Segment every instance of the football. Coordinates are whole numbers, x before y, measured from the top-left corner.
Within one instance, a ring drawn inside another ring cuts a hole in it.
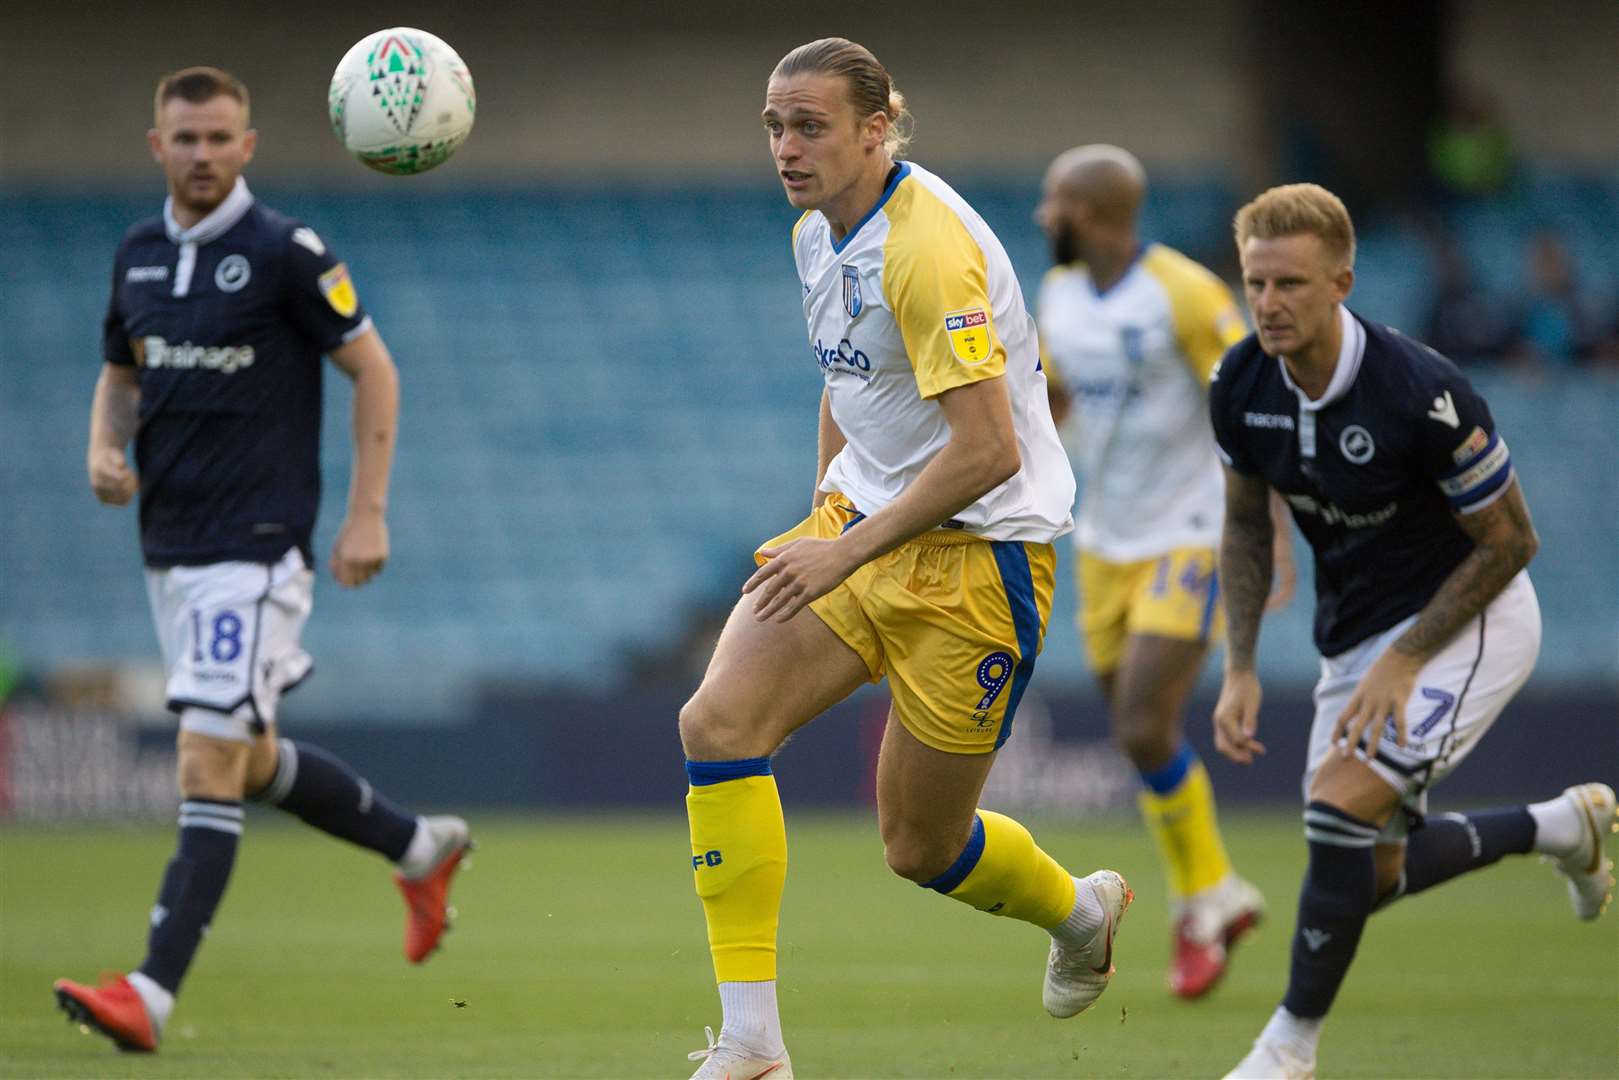
[[[406,26],[372,32],[352,46],[337,65],[329,87],[328,103],[331,128],[347,150],[368,167],[392,175],[408,175],[425,172],[447,161],[473,130],[476,105],[474,85],[469,69],[451,46],[431,33]]]

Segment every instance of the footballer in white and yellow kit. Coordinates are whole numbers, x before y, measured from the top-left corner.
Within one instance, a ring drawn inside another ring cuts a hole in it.
[[[1070,398],[1069,440],[1076,472],[1085,479],[1073,544],[1080,558],[1081,626],[1093,670],[1107,673],[1118,668],[1129,633],[1148,633],[1202,642],[1218,634],[1220,620],[1214,559],[1223,513],[1223,480],[1206,414],[1208,376],[1226,348],[1247,333],[1229,290],[1213,274],[1172,248],[1150,243],[1119,279],[1101,293],[1083,263],[1056,267],[1046,275],[1038,299],[1042,339],[1057,382]]]
[[[1072,1016],[1092,1006],[1110,980],[1114,932],[1132,895],[1122,877],[1108,869],[1075,879],[1012,818],[976,807],[995,750],[1007,739],[1042,641],[1053,598],[1054,539],[1068,531],[1075,483],[1051,416],[1035,330],[1005,251],[977,214],[941,180],[914,163],[895,161],[904,109],[886,71],[865,48],[831,37],[798,47],[781,60],[768,82],[763,122],[788,200],[804,211],[791,242],[808,324],[808,349],[824,380],[816,493],[810,517],[764,544],[697,692],[681,712],[692,864],[724,1013],[722,1033],[702,1051],[696,1078],[792,1076],[776,1005],[776,929],[786,867],[785,828],[769,757],[786,737],[866,682],[888,677],[893,699],[877,767],[877,807],[886,860],[896,874],[988,913],[1032,923],[1051,935],[1043,997],[1052,1016]],[[882,1070],[879,1062],[845,1062],[833,1071],[861,1074]]]
[[[802,286],[811,347],[824,376],[832,418],[848,442],[827,467],[818,489],[828,496],[805,523],[764,545],[768,549],[802,535],[830,537],[889,504],[908,486],[952,435],[935,398],[950,388],[992,378],[1005,378],[1022,469],[933,531],[859,568],[841,585],[809,606],[866,662],[873,680],[888,676],[899,720],[924,744],[953,753],[983,752],[1003,745],[1042,640],[1052,601],[1055,555],[1050,541],[1069,530],[1075,480],[1051,418],[1034,326],[1006,253],[982,220],[947,184],[916,163],[897,164],[878,204],[842,242],[834,241],[825,215],[807,212],[793,231],[793,250]]]
[[[1042,347],[1082,490],[1075,536],[1080,627],[1091,665],[1106,695],[1115,736],[1142,778],[1141,809],[1163,855],[1171,888],[1174,929],[1169,985],[1181,997],[1207,993],[1224,971],[1227,947],[1257,919],[1263,903],[1256,891],[1233,873],[1218,830],[1207,771],[1182,736],[1181,715],[1209,644],[1221,631],[1216,554],[1223,514],[1223,479],[1207,417],[1207,384],[1218,359],[1247,332],[1232,295],[1216,276],[1179,252],[1159,244],[1142,245],[1136,228],[1145,174],[1133,156],[1115,146],[1087,146],[1069,151],[1053,162],[1037,216],[1052,242],[1055,265],[1042,283],[1037,306]]]

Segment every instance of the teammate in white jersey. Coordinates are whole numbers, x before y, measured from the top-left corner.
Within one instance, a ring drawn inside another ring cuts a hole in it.
[[[942,181],[915,164],[897,161],[903,105],[882,65],[860,45],[833,37],[798,47],[781,60],[769,80],[763,118],[776,168],[792,204],[805,210],[792,235],[812,349],[824,378],[816,484],[809,518],[758,549],[759,570],[745,583],[702,684],[679,717],[688,770],[692,859],[725,1016],[720,1038],[696,1053],[699,1077],[791,1076],[776,1007],[776,928],[786,868],[785,829],[769,758],[789,734],[865,683],[887,677],[894,698],[878,765],[877,807],[888,864],[897,874],[990,913],[1033,923],[1051,933],[1044,1001],[1055,1016],[1071,1016],[1091,1006],[1109,982],[1114,931],[1132,895],[1121,876],[1105,869],[1078,880],[1038,847],[1021,824],[976,806],[996,749],[1005,741],[1040,647],[1051,603],[1055,538],[1069,530],[1074,481],[1050,415],[1033,326],[1005,251],[979,217]]]
[[[1264,900],[1255,888],[1234,873],[1221,840],[1208,773],[1182,735],[1181,715],[1209,645],[1221,633],[1215,553],[1223,506],[1223,480],[1206,414],[1208,376],[1221,354],[1246,333],[1234,299],[1216,275],[1166,245],[1142,245],[1137,221],[1145,192],[1145,171],[1132,154],[1112,145],[1088,145],[1065,151],[1049,167],[1036,217],[1049,239],[1055,264],[1044,280],[1038,302],[1040,334],[1049,372],[1053,413],[1063,420],[1083,488],[1075,537],[1080,626],[1090,662],[1108,702],[1116,739],[1143,779],[1139,803],[1168,869],[1173,931],[1169,987],[1177,995],[1192,999],[1209,991],[1224,972],[1229,948],[1261,918]],[[1278,565],[1291,568],[1285,530],[1279,532]]]

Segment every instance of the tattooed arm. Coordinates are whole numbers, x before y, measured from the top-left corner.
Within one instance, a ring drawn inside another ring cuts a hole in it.
[[[1216,748],[1229,759],[1244,764],[1252,763],[1254,753],[1264,754],[1264,746],[1255,739],[1261,691],[1254,665],[1260,624],[1270,592],[1273,568],[1273,527],[1267,485],[1263,479],[1226,468],[1226,507],[1220,554],[1220,582],[1227,623],[1227,648],[1223,686],[1213,716]]]
[[[1517,478],[1513,478],[1500,498],[1472,514],[1457,514],[1457,521],[1475,543],[1474,550],[1453,570],[1420,613],[1416,622],[1371,666],[1335,726],[1334,739],[1342,735],[1341,754],[1349,755],[1369,726],[1392,714],[1399,746],[1406,743],[1405,707],[1422,666],[1452,640],[1462,627],[1484,610],[1533,558],[1540,544]]]
[[[1253,670],[1260,623],[1270,591],[1273,571],[1273,526],[1268,499],[1268,486],[1263,479],[1226,469],[1226,507],[1220,554],[1220,580],[1227,621],[1228,646],[1226,668],[1240,670]]]
[[[1475,544],[1474,550],[1455,568],[1421,612],[1417,622],[1390,647],[1394,650],[1423,664],[1445,646],[1465,624],[1481,612],[1534,557],[1540,544],[1518,481],[1513,478],[1501,498],[1476,513],[1456,515],[1457,521]]]

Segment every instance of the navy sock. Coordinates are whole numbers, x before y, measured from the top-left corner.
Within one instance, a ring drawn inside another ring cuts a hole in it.
[[[172,994],[176,993],[225,891],[234,862],[242,829],[243,812],[240,802],[194,798],[185,800],[180,807],[178,847],[167,867],[151,917],[147,956],[139,970]]]
[[[257,798],[293,814],[309,824],[329,834],[377,852],[396,862],[404,856],[416,829],[416,818],[397,808],[336,757],[311,744],[282,739],[278,742],[278,761],[275,775]]]
[[[1287,993],[1282,1003],[1289,1013],[1301,1018],[1320,1018],[1328,1012],[1349,967],[1375,899],[1376,875],[1373,849],[1379,829],[1325,803],[1312,801],[1306,809],[1305,821],[1310,860],[1300,895],[1295,935],[1291,949],[1291,970]]]
[[[1525,854],[1532,850],[1537,830],[1534,818],[1524,806],[1459,814],[1445,814],[1428,818],[1422,826],[1411,831],[1407,841],[1403,879],[1403,895],[1411,895],[1440,884],[1464,873],[1490,865],[1509,854]]]

